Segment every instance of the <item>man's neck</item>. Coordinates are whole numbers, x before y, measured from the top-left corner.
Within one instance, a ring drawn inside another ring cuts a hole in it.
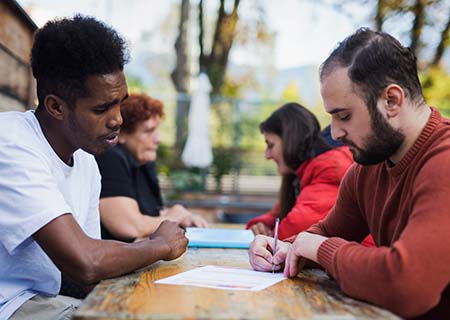
[[[430,117],[432,110],[428,105],[425,104],[417,107],[409,105],[408,108],[412,108],[413,112],[410,112],[406,115],[404,115],[404,124],[401,129],[403,134],[406,136],[404,141],[398,150],[390,159],[393,163],[398,163],[404,157],[420,135],[422,131],[426,125]]]
[[[73,164],[73,154],[75,150],[69,146],[71,145],[65,141],[64,134],[61,129],[56,119],[51,118],[51,116],[44,110],[37,108],[35,112],[35,115],[40,125],[42,131],[45,137],[50,145],[54,151],[63,162],[70,166],[74,165]]]

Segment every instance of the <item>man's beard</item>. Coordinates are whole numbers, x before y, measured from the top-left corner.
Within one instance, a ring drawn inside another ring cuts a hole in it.
[[[362,165],[372,165],[380,163],[388,159],[400,148],[405,138],[404,134],[399,130],[394,128],[386,121],[381,113],[377,110],[370,113],[371,119],[372,134],[364,140],[364,149],[358,147],[344,138],[342,142],[351,148],[355,162],[356,162]]]

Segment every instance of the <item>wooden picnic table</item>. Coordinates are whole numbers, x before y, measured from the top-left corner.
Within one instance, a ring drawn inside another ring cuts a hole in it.
[[[189,248],[183,256],[173,261],[156,263],[134,273],[100,282],[85,300],[75,314],[74,319],[240,319],[396,319],[400,319],[387,311],[367,303],[353,299],[342,293],[337,284],[324,272],[318,269],[304,270],[297,278],[284,280],[268,288],[258,292],[220,290],[188,286],[157,284],[153,281],[206,265],[216,265],[251,269],[248,260],[247,250],[239,249],[223,249]]]

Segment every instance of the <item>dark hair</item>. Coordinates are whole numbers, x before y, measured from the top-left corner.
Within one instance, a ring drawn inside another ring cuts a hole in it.
[[[311,159],[320,154],[331,149],[323,138],[320,133],[320,125],[313,113],[298,103],[287,103],[275,111],[264,121],[259,125],[261,133],[270,133],[275,134],[281,138],[283,149],[283,159],[286,165],[295,172],[304,161]],[[294,184],[296,179],[296,174],[283,175],[279,195],[279,199],[281,210],[280,218],[284,218],[293,207],[297,197]]]
[[[134,132],[139,124],[153,117],[157,116],[161,117],[164,115],[163,106],[162,102],[149,96],[145,94],[131,94],[121,105],[121,111],[123,122],[121,129],[123,132],[132,133]]]
[[[65,100],[69,105],[73,106],[77,99],[88,95],[85,85],[86,77],[90,75],[99,75],[111,73],[119,70],[123,70],[123,66],[128,62],[129,58],[125,42],[116,31],[94,18],[80,15],[75,15],[72,19],[66,18],[47,22],[44,26],[36,32],[31,52],[31,63],[33,75],[37,82],[37,93],[40,105],[42,105],[46,96],[50,94],[54,94]]]
[[[402,46],[398,40],[388,34],[383,32],[373,31],[367,28],[360,28],[354,33],[339,43],[337,47],[320,67],[320,77],[321,81],[336,69],[341,67],[348,68],[348,75],[351,81],[356,85],[358,90],[368,106],[369,111],[372,115],[377,112],[377,102],[382,92],[387,85],[395,83],[399,85],[405,90],[405,94],[411,101],[421,105],[424,101],[422,90],[418,76],[417,67],[417,61],[413,52],[408,48]]]

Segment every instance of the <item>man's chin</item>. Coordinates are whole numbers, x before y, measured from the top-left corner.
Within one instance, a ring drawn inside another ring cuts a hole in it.
[[[80,148],[86,152],[95,156],[101,155],[102,154],[113,148],[118,143],[113,144],[109,143],[108,144],[104,144],[95,146],[91,146],[83,148]]]
[[[384,158],[372,156],[368,156],[359,154],[358,156],[353,155],[354,161],[359,164],[364,166],[375,165],[376,165],[385,161],[386,159]]]

